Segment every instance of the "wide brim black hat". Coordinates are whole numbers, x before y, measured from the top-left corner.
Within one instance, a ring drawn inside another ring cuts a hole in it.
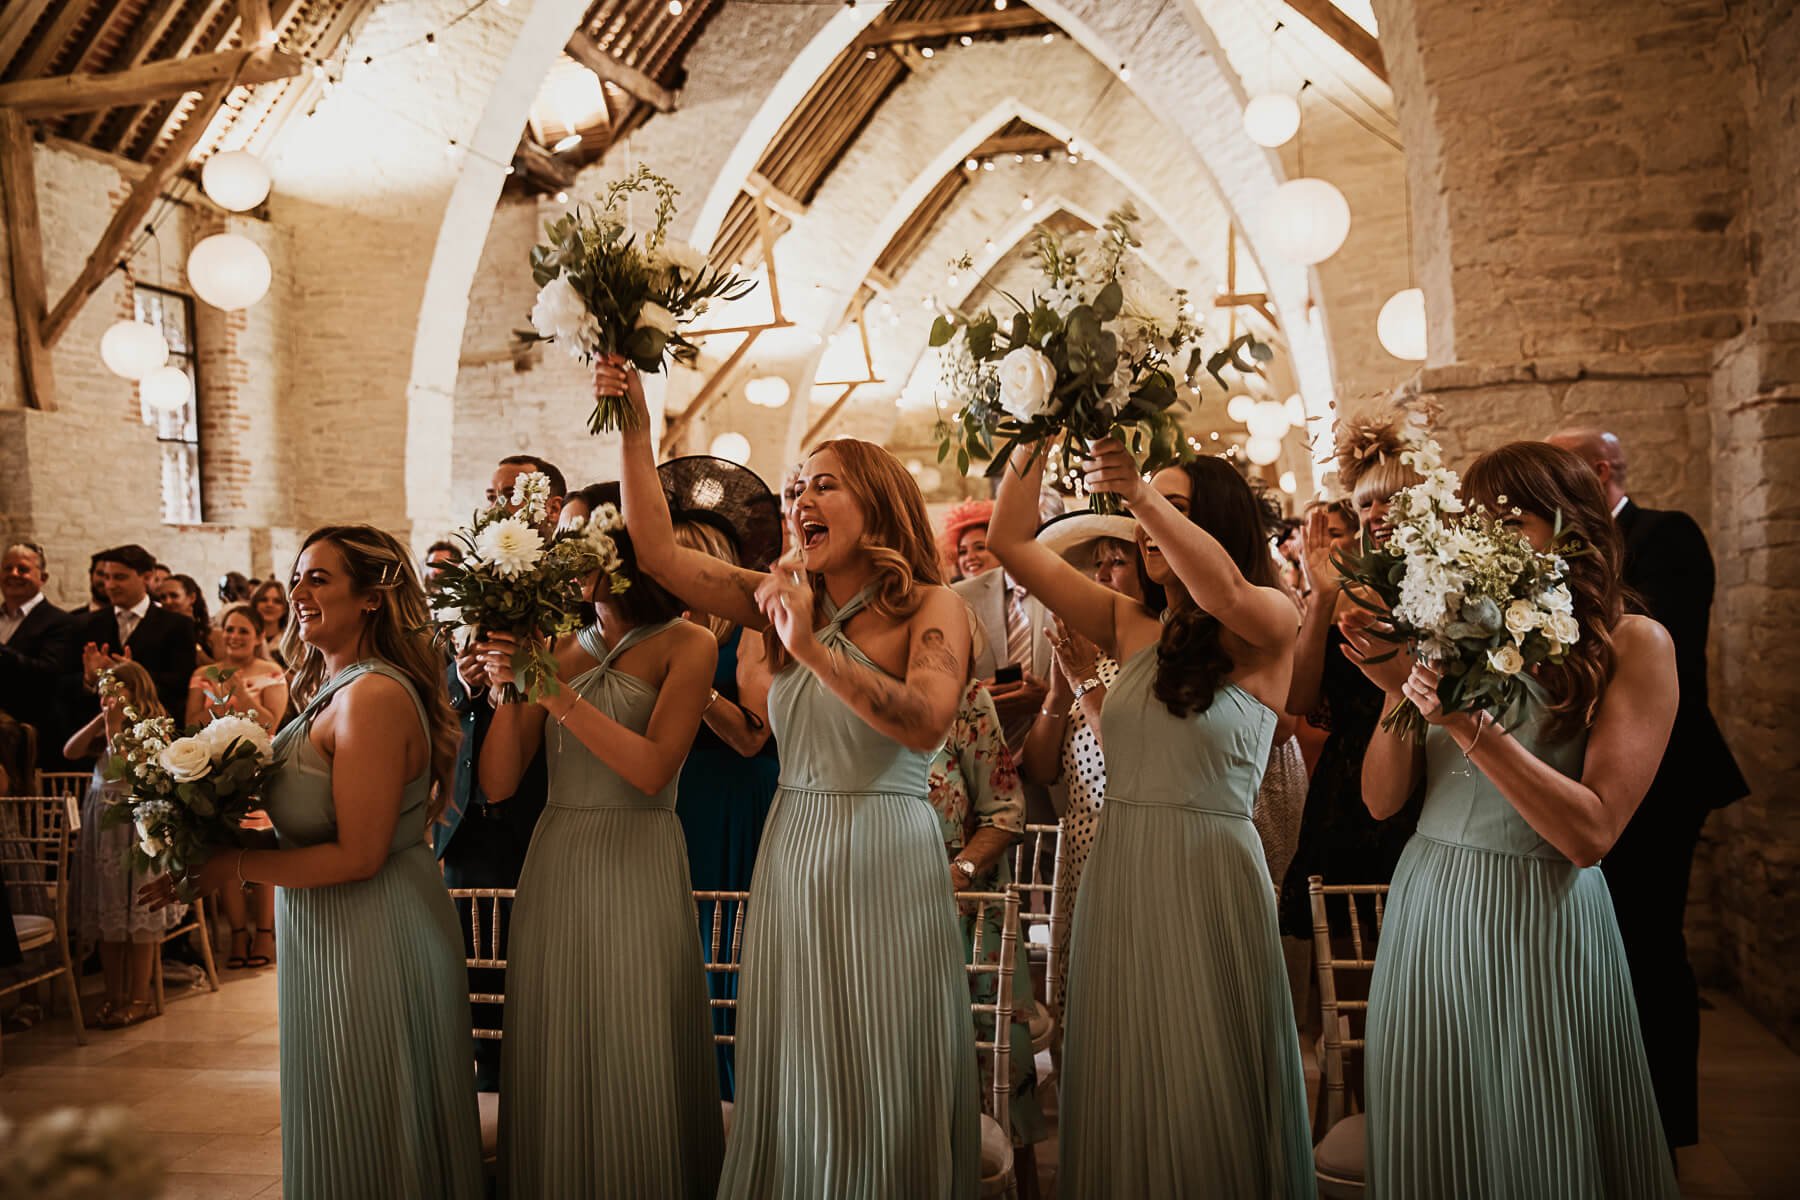
[[[662,462],[658,470],[673,519],[705,522],[726,535],[734,546],[741,566],[760,571],[768,570],[781,553],[782,519],[779,498],[759,476],[742,465],[711,455],[691,455]]]

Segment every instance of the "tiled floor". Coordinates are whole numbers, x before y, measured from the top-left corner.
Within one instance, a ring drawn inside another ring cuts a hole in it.
[[[171,998],[166,1016],[123,1031],[92,1031],[87,1047],[75,1046],[67,1018],[4,1039],[4,1073],[0,1075],[0,1108],[16,1118],[60,1105],[125,1104],[164,1148],[169,1170],[166,1200],[235,1200],[280,1196],[278,1050],[274,972],[228,972],[219,994],[198,991]],[[1800,1059],[1727,997],[1709,994],[1712,1009],[1703,1016],[1702,1144],[1681,1154],[1683,1194],[1692,1197],[1791,1197],[1800,1178]],[[1043,1197],[1055,1196],[1055,1147],[1053,1141],[1038,1147]]]

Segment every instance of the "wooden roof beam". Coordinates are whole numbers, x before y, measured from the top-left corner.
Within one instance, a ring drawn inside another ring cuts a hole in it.
[[[221,83],[242,87],[294,77],[304,70],[303,59],[285,52],[262,48],[255,50],[239,49],[151,63],[141,67],[114,73],[78,74],[0,84],[0,107],[11,108],[28,117],[41,117],[70,112],[129,106],[176,97]]]
[[[777,187],[761,174],[753,170],[746,178],[743,190],[753,198],[760,199],[776,212],[792,220],[796,220],[806,212],[807,206]]]
[[[921,20],[875,23],[858,35],[855,44],[858,48],[936,40],[963,35],[1021,33],[1057,29],[1054,22],[1042,14],[1022,6],[1001,11],[986,10],[976,13]]]
[[[1035,153],[1055,151],[1066,151],[1066,141],[1044,131],[1034,131],[1029,133],[993,136],[982,142],[970,155],[977,158],[1014,153]]]
[[[23,118],[16,113],[0,109],[0,199],[6,219],[12,295],[27,406],[47,411],[55,409],[52,358],[42,327],[46,318],[47,298],[35,180],[32,136]]]
[[[513,156],[513,165],[526,180],[554,190],[565,190],[573,186],[577,172],[572,164],[561,159],[527,135],[521,137]]]
[[[660,112],[671,112],[675,107],[675,95],[638,69],[626,64],[605,50],[587,33],[578,29],[571,37],[566,47],[567,54],[604,81],[613,83],[630,95]]]
[[[1330,0],[1285,0],[1286,5],[1314,26],[1347,52],[1384,83],[1388,83],[1388,74],[1378,39],[1347,15]]]

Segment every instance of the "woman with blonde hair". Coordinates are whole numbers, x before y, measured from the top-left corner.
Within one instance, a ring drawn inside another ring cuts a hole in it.
[[[425,835],[451,788],[458,734],[441,686],[442,658],[421,630],[429,615],[410,552],[391,535],[366,525],[320,527],[303,544],[292,575],[292,613],[285,644],[300,712],[275,738],[276,771],[263,799],[278,838],[271,846],[219,851],[196,872],[199,892],[258,883],[277,886],[283,1187],[288,1198],[427,1196],[477,1199],[484,1193],[462,933]],[[170,902],[173,886],[145,891]]]
[[[763,630],[775,676],[769,697],[771,722],[781,750],[781,782],[757,858],[741,973],[736,1105],[720,1189],[721,1197],[821,1195],[971,1197],[979,1185],[979,1113],[972,1019],[955,908],[948,888],[941,830],[926,799],[928,768],[954,721],[969,669],[970,637],[966,605],[944,586],[924,498],[903,465],[881,447],[848,438],[824,442],[808,455],[788,514],[795,547],[768,573],[737,567],[678,545],[654,462],[638,374],[619,359],[606,359],[595,369],[596,392],[629,396],[638,418],[624,430],[623,485],[627,521],[644,568],[693,607]]]

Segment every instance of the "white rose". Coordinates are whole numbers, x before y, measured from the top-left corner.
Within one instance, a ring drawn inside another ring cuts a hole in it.
[[[670,336],[676,331],[677,321],[674,315],[666,308],[652,301],[646,300],[641,307],[637,321],[637,327],[654,329]]]
[[[709,258],[705,252],[685,243],[673,240],[667,240],[662,244],[661,253],[664,259],[674,266],[683,278],[690,280],[698,277],[709,264]]]
[[[1518,649],[1511,645],[1503,645],[1488,652],[1487,659],[1488,665],[1494,670],[1504,675],[1510,676],[1518,673],[1524,666],[1524,660]]]
[[[1564,612],[1552,612],[1547,617],[1544,624],[1549,635],[1564,646],[1573,644],[1579,640],[1581,629],[1578,621],[1572,614]]]
[[[585,303],[565,272],[540,288],[530,318],[535,330],[543,337],[579,342],[592,320]]]
[[[1545,592],[1540,598],[1540,603],[1550,614],[1573,614],[1573,598],[1567,584],[1559,584]]]
[[[266,729],[258,722],[246,716],[232,714],[217,717],[196,735],[196,739],[204,743],[215,760],[221,758],[236,741],[248,741],[254,748],[259,762],[267,764],[273,760],[272,742]]]
[[[1009,352],[1002,360],[999,367],[1000,405],[1011,415],[1021,421],[1028,421],[1049,411],[1056,375],[1054,367],[1042,353],[1030,346],[1020,346]]]
[[[1536,607],[1529,601],[1520,599],[1512,601],[1505,610],[1504,621],[1506,629],[1517,639],[1521,639],[1539,624],[1540,615]]]
[[[157,757],[158,764],[177,782],[192,782],[206,777],[212,770],[212,756],[206,744],[196,737],[185,737],[177,740],[162,750]]]

